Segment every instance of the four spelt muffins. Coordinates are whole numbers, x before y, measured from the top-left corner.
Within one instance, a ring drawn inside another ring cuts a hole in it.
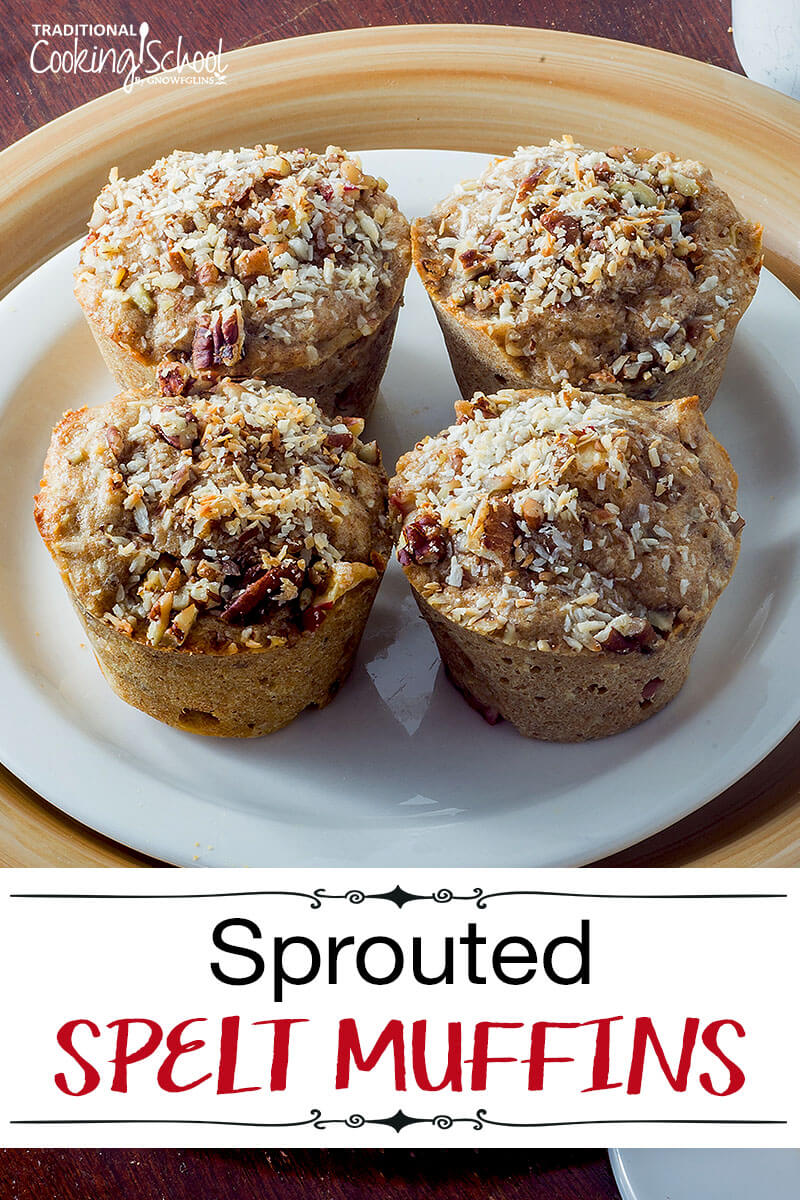
[[[55,561],[108,681],[123,699],[160,720],[183,729],[222,736],[255,736],[281,728],[308,706],[325,706],[348,674],[391,550],[386,501],[386,479],[376,444],[361,441],[362,419],[326,417],[314,402],[260,381],[223,380],[208,390],[169,402],[150,390],[129,390],[103,406],[66,413],[55,429],[35,506],[37,526]]]
[[[373,404],[387,361],[411,256],[408,224],[381,180],[364,173],[358,161],[334,146],[319,155],[304,148],[281,153],[274,145],[198,154],[177,150],[135,178],[123,179],[114,171],[96,201],[75,277],[75,293],[110,370],[121,387],[158,386],[165,395],[183,394],[198,381],[206,384],[221,376],[262,379],[316,399],[326,412],[365,416]]]
[[[127,391],[102,408],[67,413],[55,429],[34,514],[109,681],[123,698],[169,724],[204,733],[245,737],[279,729],[306,707],[327,704],[350,667],[392,546],[380,452],[360,437],[386,364],[412,253],[436,312],[464,400],[456,404],[457,423],[402,457],[390,496],[399,557],[452,680],[489,721],[505,716],[528,736],[571,742],[618,732],[663,707],[681,687],[704,623],[735,567],[742,521],[736,510],[736,476],[699,412],[713,399],[738,321],[755,293],[761,261],[761,229],[744,220],[702,164],[638,149],[587,150],[566,137],[497,161],[410,228],[384,184],[336,146],[321,154],[266,146],[202,154],[176,151],[130,181],[113,173],[96,201],[74,288],[108,367]]]
[[[696,396],[645,406],[622,395],[600,396],[565,385],[558,391],[505,391],[456,403],[457,422],[402,457],[390,486],[390,510],[399,534],[398,555],[451,678],[488,719],[507,718],[526,736],[559,741],[579,741],[620,732],[661,709],[680,690],[705,622],[735,568],[743,522],[736,510],[737,478],[725,451],[708,431]]]
[[[477,181],[466,181],[412,228],[414,260],[439,320],[457,380],[465,400],[479,390],[489,394],[503,388],[550,387],[563,381],[599,393],[623,392],[639,400],[670,400],[697,393],[705,410],[720,382],[737,323],[754,296],[762,259],[760,227],[745,221],[702,163],[639,149],[589,150],[564,137],[545,146],[526,146],[492,164]]]

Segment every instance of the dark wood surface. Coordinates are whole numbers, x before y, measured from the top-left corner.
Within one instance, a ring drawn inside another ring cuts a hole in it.
[[[305,1152],[110,1150],[0,1151],[0,1200],[109,1200],[136,1196],[137,1200],[229,1200],[296,1200],[350,1200],[367,1195],[386,1200],[582,1200],[616,1200],[618,1194],[605,1156],[597,1152],[469,1151]],[[134,7],[120,0],[99,0],[81,7],[59,3],[15,4],[2,0],[0,6],[3,34],[0,44],[0,146],[8,145],[49,120],[113,88],[115,81],[103,75],[32,76],[28,61],[35,36],[31,25],[86,21],[109,23],[149,21],[152,35],[171,45],[181,33],[192,47],[212,47],[221,36],[224,50],[269,40],[356,26],[438,22],[480,22],[562,29],[646,44],[740,71],[730,33],[729,0],[674,0],[666,7],[647,0],[353,0],[269,0],[256,6],[248,0],[213,0],[190,9],[162,1]]]
[[[459,1200],[606,1200],[619,1197],[606,1157],[585,1151],[554,1152],[473,1150],[411,1151],[283,1151],[44,1150],[0,1152],[0,1200],[146,1200],[322,1200],[450,1200],[457,1196]]]
[[[0,146],[8,145],[49,120],[117,86],[110,75],[33,76],[28,62],[35,39],[32,24],[55,24],[81,21],[106,24],[149,22],[152,37],[160,38],[166,47],[173,46],[181,33],[190,49],[214,49],[221,37],[224,51],[266,41],[352,27],[434,22],[489,23],[549,28],[620,39],[690,56],[736,71],[741,71],[730,34],[730,0],[673,0],[666,6],[651,0],[294,0],[263,0],[259,5],[247,0],[208,0],[204,5],[183,6],[164,0],[134,6],[122,0],[98,0],[82,5],[34,0],[30,5],[0,0],[0,75],[4,84],[0,101]]]

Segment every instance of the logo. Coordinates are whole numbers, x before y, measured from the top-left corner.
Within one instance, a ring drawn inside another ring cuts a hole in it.
[[[72,24],[53,25],[32,24],[35,41],[30,56],[30,68],[34,75],[55,75],[108,74],[117,77],[126,94],[136,85],[152,84],[173,85],[209,85],[224,84],[227,67],[222,62],[222,39],[214,50],[193,50],[186,45],[181,34],[173,47],[165,46],[161,40],[151,36],[150,24],[143,22],[138,25]]]

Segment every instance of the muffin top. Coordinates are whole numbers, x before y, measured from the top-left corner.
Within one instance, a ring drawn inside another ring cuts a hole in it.
[[[743,522],[735,508],[737,480],[727,455],[708,430],[695,397],[645,407],[621,395],[603,397],[565,385],[560,392],[505,391],[456,403],[457,423],[420,443],[400,459],[390,490],[390,512],[400,534],[398,557],[415,589],[448,618],[475,631],[541,650],[612,652],[657,648],[659,638],[707,613],[727,583],[735,565]]]
[[[535,356],[549,380],[568,382],[598,391],[632,391],[644,399],[671,373],[716,343],[728,322],[738,320],[755,291],[761,261],[760,230],[742,218],[702,164],[640,149],[587,150],[566,137],[543,146],[521,147],[512,157],[496,160],[477,181],[465,181],[426,218],[414,222],[414,258],[428,290],[446,308],[489,335],[517,365]]]
[[[76,274],[76,296],[109,336],[152,364],[168,356],[191,358],[196,373],[218,370],[245,376],[250,366],[272,371],[310,367],[342,347],[374,331],[399,300],[410,263],[409,227],[382,180],[363,173],[359,161],[335,146],[318,155],[304,148],[282,153],[273,145],[200,154],[177,150],[131,180],[118,177],[116,168],[96,201]]]
[[[155,646],[225,651],[294,641],[303,630],[316,628],[342,592],[382,573],[391,548],[386,509],[386,481],[376,444],[360,441],[361,419],[331,420],[312,401],[257,381],[224,381],[214,389],[169,403],[147,391],[127,391],[102,407],[66,413],[54,432],[35,509],[38,527],[79,606],[124,634]]]

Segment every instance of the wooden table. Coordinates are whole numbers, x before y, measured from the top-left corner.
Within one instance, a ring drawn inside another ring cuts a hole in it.
[[[328,0],[293,4],[286,0],[273,0],[257,9],[241,0],[209,5],[192,14],[190,29],[180,9],[160,2],[147,13],[151,33],[169,47],[182,32],[193,45],[213,46],[221,36],[224,50],[258,42],[364,24],[376,25],[432,21],[492,22],[556,28],[645,43],[666,50],[690,55],[734,71],[740,71],[730,32],[729,0],[675,0],[666,21],[661,10],[647,0],[473,0],[358,0],[357,4]],[[666,833],[607,861],[616,865],[800,865],[800,732],[797,728],[771,756],[724,795]],[[0,146],[5,146],[54,117],[112,88],[110,75],[32,75],[28,62],[35,35],[31,25],[75,21],[74,9],[33,0],[27,22],[11,11],[7,0],[0,0],[0,11],[7,8],[0,54],[0,74],[7,84],[0,96]],[[82,828],[39,799],[0,767],[0,865],[100,866],[145,864],[148,860]],[[109,23],[131,21],[130,10],[119,0],[98,0],[91,8],[91,21]]]
[[[606,1157],[583,1151],[534,1152],[524,1151],[332,1151],[312,1152],[109,1150],[0,1151],[0,1196],[8,1200],[150,1200],[294,1200],[450,1200],[458,1194],[459,1200],[618,1200],[619,1196]]]

